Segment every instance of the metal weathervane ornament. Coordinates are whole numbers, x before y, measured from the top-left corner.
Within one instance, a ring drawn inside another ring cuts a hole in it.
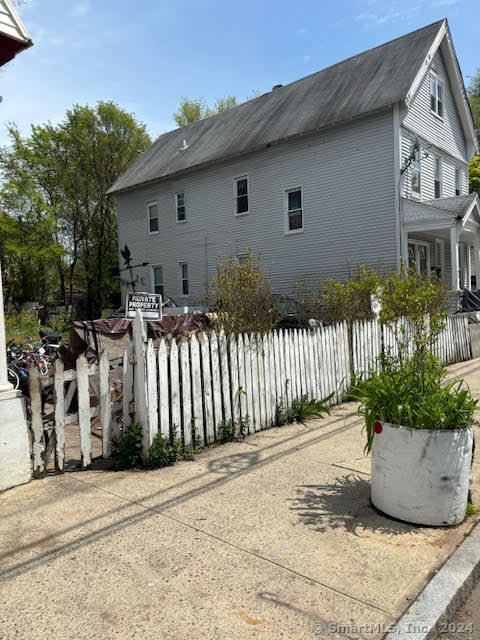
[[[119,269],[119,273],[123,271],[128,271],[130,275],[130,281],[126,284],[131,286],[133,292],[127,292],[125,308],[125,314],[127,318],[134,318],[137,312],[140,311],[144,319],[152,319],[159,320],[162,316],[162,298],[158,293],[136,292],[136,285],[139,281],[138,276],[134,277],[133,270],[140,267],[145,267],[149,265],[148,261],[133,265],[132,262],[131,252],[126,244],[120,252],[124,260],[124,269]]]
[[[127,245],[120,252],[124,260],[125,268],[119,269],[119,273],[123,272],[128,270],[130,274],[130,282],[126,285],[130,284],[134,293],[136,293],[135,287],[138,282],[138,274],[134,279],[133,273],[133,269],[141,267],[145,267],[149,265],[149,262],[144,262],[134,265],[131,264],[132,260],[130,251]]]

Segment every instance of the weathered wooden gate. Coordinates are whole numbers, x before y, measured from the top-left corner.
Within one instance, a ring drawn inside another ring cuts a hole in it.
[[[31,367],[29,379],[30,403],[29,410],[31,430],[33,472],[35,477],[40,477],[50,469],[62,474],[65,470],[65,428],[69,425],[78,425],[80,446],[79,455],[82,469],[90,468],[92,461],[92,422],[99,423],[102,447],[102,458],[109,458],[112,453],[112,439],[119,434],[122,422],[129,424],[129,414],[133,409],[133,383],[132,348],[130,344],[125,350],[123,357],[110,361],[107,352],[102,352],[98,364],[89,365],[85,356],[81,356],[76,360],[76,369],[64,370],[63,362],[59,359],[55,362],[53,376],[42,376],[37,367]],[[111,394],[111,371],[122,368],[121,394]],[[53,453],[53,470],[50,460]]]

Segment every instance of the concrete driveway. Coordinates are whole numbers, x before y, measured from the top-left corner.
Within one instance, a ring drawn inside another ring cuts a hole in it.
[[[192,462],[180,462],[174,467],[153,471],[108,472],[94,471],[52,476],[3,493],[0,497],[0,638],[7,640],[110,638],[170,639],[329,638],[377,638],[401,615],[432,574],[449,556],[474,523],[472,518],[453,529],[424,529],[393,521],[376,513],[369,503],[369,459],[363,456],[362,424],[353,403],[336,406],[330,418],[265,431],[241,441],[207,449]],[[452,370],[465,375],[474,392],[480,396],[480,359],[453,366]],[[477,488],[480,471],[478,461],[473,469]]]

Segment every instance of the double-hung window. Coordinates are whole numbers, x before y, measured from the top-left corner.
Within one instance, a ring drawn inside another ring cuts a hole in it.
[[[158,208],[157,202],[153,202],[148,204],[148,225],[149,233],[156,233],[159,231]]]
[[[248,177],[244,176],[235,179],[235,214],[238,215],[245,214],[249,213],[249,200]]]
[[[430,75],[430,103],[431,111],[436,115],[443,118],[444,108],[444,100],[443,81],[437,73],[431,70]]]
[[[157,265],[152,267],[152,281],[154,293],[159,294],[164,298],[163,274],[163,269],[161,265]]]
[[[455,168],[455,195],[457,196],[462,195],[462,171],[459,167]]]
[[[434,169],[434,198],[441,198],[443,189],[442,180],[442,160],[439,156],[433,155]]]
[[[421,172],[420,149],[416,148],[414,152],[414,156],[411,165],[411,190],[413,194],[420,195],[421,187]]]
[[[286,191],[285,196],[286,231],[288,233],[303,230],[303,206],[302,189],[298,187]]]
[[[180,263],[180,279],[181,291],[181,295],[186,296],[189,294],[189,290],[188,269],[188,263]]]
[[[177,222],[182,222],[186,221],[186,213],[185,200],[185,196],[183,192],[175,194],[175,200],[176,210]]]

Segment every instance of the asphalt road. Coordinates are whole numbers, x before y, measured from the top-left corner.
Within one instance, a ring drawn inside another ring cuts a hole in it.
[[[480,640],[480,579],[479,579],[465,604],[450,621],[443,626],[436,640]]]

